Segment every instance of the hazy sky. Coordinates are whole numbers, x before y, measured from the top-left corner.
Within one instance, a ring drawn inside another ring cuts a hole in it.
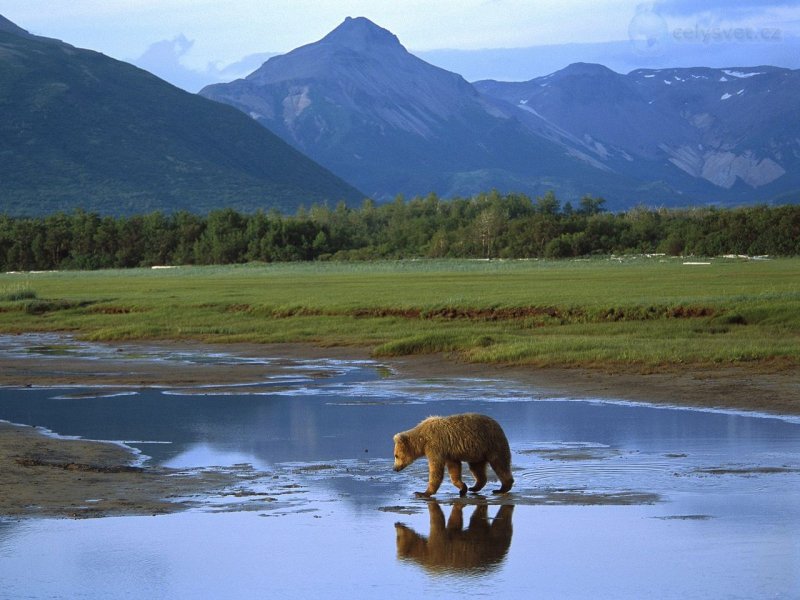
[[[230,63],[246,55],[261,52],[284,52],[322,37],[348,16],[365,16],[395,33],[408,49],[419,50],[446,48],[463,49],[530,46],[559,43],[626,40],[630,23],[643,3],[636,0],[185,0],[0,0],[0,13],[32,33],[58,38],[75,45],[95,49],[120,59],[138,58],[152,43],[182,35],[195,42],[186,57],[187,63],[202,67],[208,62]],[[796,31],[800,17],[800,1],[776,2],[768,0],[667,0],[643,4],[657,10],[672,27],[781,27],[788,33]]]
[[[786,1],[760,0],[660,0],[644,3],[636,0],[171,0],[0,0],[0,14],[35,34],[58,38],[76,46],[93,49],[122,60],[135,61],[155,46],[162,55],[169,54],[184,67],[200,71],[208,70],[210,64],[220,68],[255,53],[282,52],[319,39],[349,16],[365,16],[396,34],[408,50],[502,48],[630,40],[631,36],[661,36],[687,43],[721,43],[743,43],[765,35],[785,37],[800,34],[800,0]]]

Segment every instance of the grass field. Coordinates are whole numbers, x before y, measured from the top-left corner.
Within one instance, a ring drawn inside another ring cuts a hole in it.
[[[800,259],[759,260],[711,259],[709,264],[685,264],[680,258],[636,258],[575,261],[417,261],[361,263],[306,263],[0,275],[0,332],[68,331],[93,340],[189,339],[219,342],[309,342],[321,345],[368,345],[378,357],[448,351],[467,361],[563,366],[629,367],[639,369],[660,369],[683,365],[746,363],[765,368],[793,368],[800,365]]]

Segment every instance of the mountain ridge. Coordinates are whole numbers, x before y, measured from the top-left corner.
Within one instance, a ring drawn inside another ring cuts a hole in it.
[[[616,153],[633,161],[640,159],[649,160],[651,170],[658,163],[668,164],[696,180],[710,183],[718,196],[731,196],[736,200],[748,195],[768,197],[797,192],[800,181],[794,174],[800,166],[800,126],[792,100],[800,90],[800,71],[768,66],[759,67],[638,69],[624,75],[609,71],[605,75],[605,87],[601,90],[587,73],[591,71],[595,77],[600,71],[597,67],[572,66],[547,76],[516,83],[489,81],[475,82],[475,87],[487,95],[534,110],[548,120],[574,134],[580,134],[597,144],[599,153]]]
[[[640,203],[677,206],[699,203],[732,204],[780,199],[800,191],[800,180],[793,175],[795,148],[788,135],[769,134],[765,140],[742,139],[746,128],[735,129],[733,116],[713,113],[714,87],[678,94],[678,79],[655,87],[648,81],[660,73],[683,80],[689,76],[679,69],[637,70],[626,76],[596,63],[575,63],[554,73],[525,82],[478,81],[470,84],[461,76],[429,64],[407,51],[395,35],[364,18],[348,18],[324,38],[267,61],[244,79],[205,87],[199,94],[235,106],[337,174],[380,199],[398,194],[423,195],[432,191],[444,196],[468,195],[491,189],[538,194],[550,189],[572,201],[586,194],[605,196],[610,207],[625,208]],[[798,124],[781,99],[776,109],[793,132]],[[716,73],[737,73],[735,69],[711,69]]]
[[[181,90],[132,65],[52,39],[20,34],[5,20],[0,32],[0,130],[0,175],[3,213],[18,215],[39,214],[81,208],[107,214],[129,214],[156,210],[206,212],[226,205],[249,213],[260,208],[293,211],[298,205],[329,200],[359,202],[364,195],[235,110]]]
[[[553,190],[563,200],[574,201],[587,194],[606,198],[609,209],[624,209],[637,204],[672,206],[798,201],[800,194],[800,123],[795,108],[800,91],[800,70],[766,66],[756,67],[637,69],[624,75],[595,63],[574,63],[561,70],[523,82],[467,81],[460,75],[430,64],[409,52],[394,34],[363,17],[349,17],[321,39],[269,59],[243,79],[205,87],[197,96],[183,92],[141,69],[56,40],[34,36],[0,16],[0,174],[4,212],[15,214],[81,208],[121,213],[187,209],[201,212],[225,205],[242,211],[275,208],[289,212],[314,202],[359,201],[366,195],[381,200],[403,195],[469,196],[492,189],[538,195]]]
[[[435,192],[442,196],[469,195],[494,187],[536,194],[552,189],[574,196],[592,192],[584,182],[592,171],[579,148],[566,148],[552,138],[532,134],[517,121],[524,117],[502,103],[481,94],[461,76],[429,64],[408,52],[394,35],[365,18],[348,19],[322,39],[271,59],[244,79],[208,86],[199,94],[235,106],[355,186],[382,200],[399,194],[420,195]],[[531,173],[531,164],[537,165],[536,172]],[[622,180],[616,182],[618,188],[624,187]],[[366,43],[377,38],[377,45]]]
[[[35,37],[26,30],[20,27],[2,15],[0,15],[0,32],[8,33],[24,37]]]

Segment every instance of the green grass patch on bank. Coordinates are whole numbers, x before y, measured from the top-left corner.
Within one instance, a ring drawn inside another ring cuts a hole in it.
[[[16,274],[0,274],[0,308],[0,331],[9,333],[32,331],[68,331],[93,340],[189,339],[222,342],[307,342],[322,345],[358,345],[371,347],[375,355],[386,356],[447,352],[469,361],[561,366],[640,366],[649,368],[742,362],[793,367],[800,363],[800,259],[753,261],[714,258],[701,265],[686,265],[681,259],[639,257],[582,261],[413,261],[361,263],[314,263]]]

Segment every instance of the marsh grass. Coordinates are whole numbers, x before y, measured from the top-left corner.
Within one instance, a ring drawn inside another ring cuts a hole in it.
[[[22,300],[28,300],[35,299],[37,296],[36,292],[31,287],[29,281],[23,281],[0,287],[0,302],[14,302]]]
[[[114,271],[68,272],[0,276],[0,290],[27,284],[31,298],[0,295],[0,332],[55,330],[70,331],[94,340],[190,339],[224,342],[310,342],[318,345],[368,345],[378,357],[446,352],[470,361],[564,366],[581,365],[626,365],[653,368],[690,364],[752,363],[795,366],[800,362],[800,259],[764,261],[712,260],[710,266],[686,266],[677,260],[636,258],[627,260],[557,261],[412,261],[365,263],[315,263]]]

